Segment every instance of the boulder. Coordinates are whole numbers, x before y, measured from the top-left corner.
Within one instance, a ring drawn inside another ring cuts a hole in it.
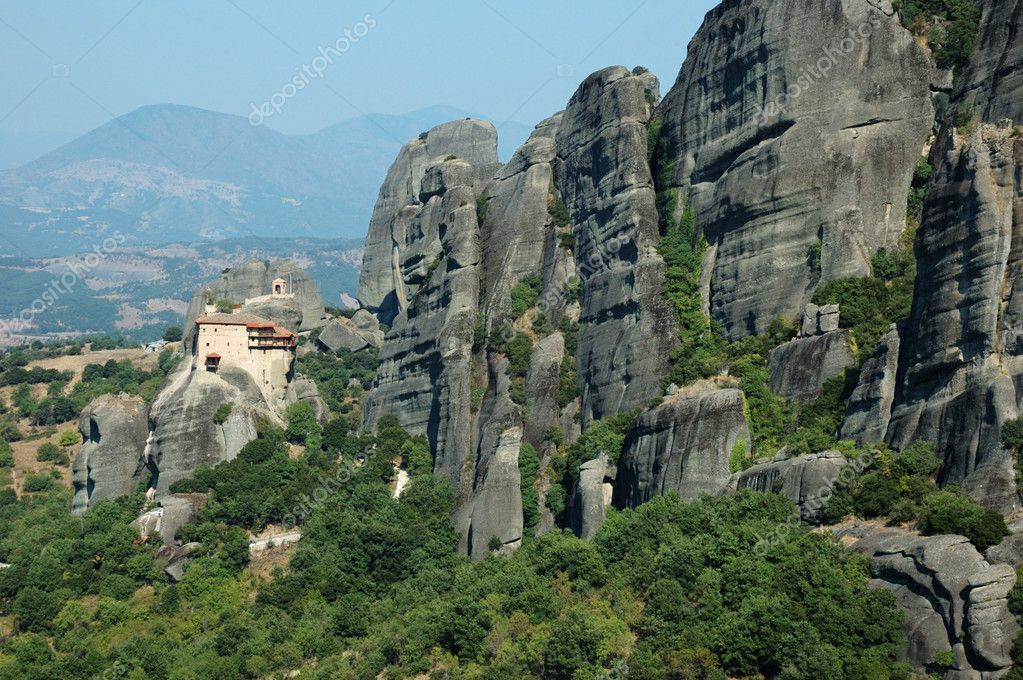
[[[335,318],[328,321],[322,330],[318,338],[318,343],[330,351],[335,352],[345,349],[355,352],[371,347],[378,348],[383,344],[384,335],[377,325],[375,319],[366,312],[374,322],[375,329],[369,330],[343,318]]]
[[[308,402],[312,408],[317,420],[321,426],[329,422],[331,418],[329,407],[320,395],[319,390],[314,381],[304,376],[298,375],[288,384],[284,399],[285,407],[303,401]]]
[[[794,339],[771,350],[768,359],[770,388],[789,403],[810,401],[818,397],[826,380],[839,375],[846,369],[855,365],[855,357],[852,350],[849,330],[839,330],[821,335]]]
[[[826,452],[799,456],[793,458],[754,465],[738,475],[736,485],[740,489],[749,489],[759,492],[776,492],[785,496],[798,506],[801,521],[816,524],[822,521],[828,499],[835,490],[843,471],[849,464],[844,455],[837,451]]]
[[[818,282],[869,274],[871,255],[880,247],[895,247],[904,228],[907,196],[915,167],[931,132],[934,116],[930,89],[947,78],[933,68],[929,53],[902,24],[888,2],[847,2],[809,5],[803,0],[728,0],[711,10],[689,45],[688,54],[675,83],[660,106],[674,188],[691,201],[697,227],[710,244],[705,260],[707,308],[730,339],[763,333],[776,318],[798,318]]]
[[[902,656],[920,671],[929,670],[937,653],[951,651],[956,661],[952,677],[967,678],[1001,678],[1011,665],[1009,652],[1019,628],[1007,605],[1007,594],[1017,580],[1014,569],[1007,565],[990,565],[965,537],[957,536],[939,536],[923,537],[895,530],[866,529],[850,547],[868,557],[873,586],[890,590],[907,613],[905,628],[909,643]]]
[[[834,304],[821,306],[811,303],[804,308],[801,322],[800,337],[810,337],[825,334],[839,329],[840,313],[839,306]]]
[[[583,289],[578,352],[582,426],[593,420],[638,408],[660,393],[660,378],[668,372],[670,355],[678,343],[678,321],[674,310],[663,297],[664,263],[656,249],[659,238],[658,215],[653,181],[647,159],[647,126],[658,98],[659,83],[651,73],[634,74],[618,65],[592,74],[576,90],[559,122],[556,137],[559,164],[554,181],[569,212],[575,242],[575,257]]]
[[[744,412],[744,395],[738,389],[707,389],[694,392],[682,392],[666,399],[658,407],[640,414],[628,433],[618,466],[613,502],[617,508],[636,507],[656,496],[676,492],[685,499],[695,499],[705,495],[717,495],[727,490],[731,476],[730,458],[734,450],[741,446],[744,452],[750,450],[750,436]]]
[[[191,560],[193,555],[199,552],[202,548],[202,544],[197,542],[191,542],[178,547],[170,546],[166,546],[159,551],[158,556],[169,560],[164,570],[166,576],[170,583],[179,583],[183,577],[185,568]]]
[[[81,514],[98,501],[131,494],[145,481],[149,473],[143,459],[148,433],[147,404],[139,397],[104,395],[92,401],[83,411],[79,418],[78,427],[83,442],[72,464],[72,478],[74,489],[72,508],[73,514]]]

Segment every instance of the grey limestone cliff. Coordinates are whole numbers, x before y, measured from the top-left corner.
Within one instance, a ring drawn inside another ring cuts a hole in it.
[[[96,399],[85,408],[79,418],[78,427],[83,442],[72,464],[72,476],[74,488],[72,513],[81,514],[99,500],[114,498],[133,493],[148,476],[148,471],[143,461],[143,454],[148,436],[147,405],[140,397],[105,395]]]
[[[703,495],[717,495],[727,490],[731,476],[730,457],[736,447],[741,445],[743,451],[749,451],[750,437],[744,410],[744,396],[738,389],[707,389],[667,397],[661,405],[640,415],[628,433],[618,466],[613,502],[617,508],[635,507],[659,495],[676,492],[686,499],[696,499]]]
[[[709,311],[730,338],[762,333],[775,318],[798,318],[817,281],[869,274],[869,260],[878,247],[895,245],[905,225],[906,198],[913,172],[933,125],[931,87],[947,77],[934,71],[929,55],[901,25],[888,0],[809,4],[801,0],[726,0],[710,12],[689,46],[688,55],[676,82],[661,104],[674,185],[679,190],[681,204],[688,195],[695,211],[697,228],[710,244],[704,261]],[[820,247],[819,266],[812,255],[816,243]]]
[[[667,372],[670,353],[677,344],[678,323],[673,309],[663,300],[664,264],[656,249],[659,236],[655,193],[647,157],[647,126],[658,98],[658,80],[645,71],[634,74],[619,65],[596,72],[582,83],[570,101],[559,124],[556,138],[559,162],[555,180],[571,218],[575,240],[575,257],[583,287],[578,358],[582,423],[637,408],[660,393],[660,379]]]

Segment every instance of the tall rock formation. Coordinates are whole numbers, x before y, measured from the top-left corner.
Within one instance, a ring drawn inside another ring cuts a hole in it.
[[[148,406],[141,398],[103,395],[89,404],[80,416],[78,426],[83,442],[72,464],[72,477],[74,490],[72,513],[81,514],[98,501],[133,493],[149,475],[143,458],[148,436],[147,417]]]
[[[944,78],[933,70],[928,54],[901,25],[889,2],[826,2],[826,9],[800,0],[726,0],[709,13],[690,45],[687,60],[662,106],[674,187],[680,191],[680,205],[689,195],[699,231],[710,243],[704,261],[709,311],[731,339],[763,332],[776,317],[798,318],[817,281],[868,274],[870,259],[878,247],[895,245],[903,228],[909,185],[934,119],[930,85]]]
[[[420,231],[437,224],[415,219],[419,208],[440,189],[438,181],[450,186],[462,184],[473,188],[473,193],[478,193],[498,166],[496,129],[488,122],[472,119],[467,119],[437,126],[404,146],[389,170],[376,202],[367,235],[358,296],[361,304],[388,325],[406,307],[416,289],[426,281],[429,268],[441,251],[440,236],[436,231]],[[459,179],[435,175],[425,182],[427,171],[449,157],[461,158],[468,166],[456,169],[470,174]]]
[[[1023,121],[1023,98],[1019,77],[1021,53],[1018,36],[1023,28],[1023,13],[1019,2],[983,2],[982,42],[961,78],[953,109],[931,154],[933,174],[915,247],[918,266],[913,307],[901,341],[897,393],[887,439],[894,447],[903,447],[919,437],[934,443],[943,462],[939,479],[944,483],[961,483],[976,490],[981,501],[1005,511],[1018,505],[1010,462],[999,441],[1002,423],[1019,415],[1023,381],[1023,175],[1023,142],[1003,120]],[[972,108],[972,121],[957,128],[963,122]]]
[[[583,423],[637,408],[660,393],[660,380],[667,372],[670,353],[677,344],[678,325],[675,313],[663,298],[664,263],[656,249],[659,238],[656,197],[647,156],[647,127],[659,96],[658,81],[652,74],[638,70],[633,74],[621,66],[604,69],[588,77],[572,97],[559,124],[556,138],[559,162],[556,183],[571,216],[579,275],[583,284],[578,361]]]

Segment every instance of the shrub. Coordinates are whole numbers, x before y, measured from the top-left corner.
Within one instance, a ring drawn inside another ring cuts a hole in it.
[[[307,437],[312,434],[320,435],[320,428],[311,405],[306,401],[300,401],[286,408],[285,415],[287,425],[285,436],[289,442],[301,444],[305,443]]]
[[[954,490],[941,490],[924,497],[918,526],[921,532],[927,535],[944,534],[957,534],[965,536],[982,552],[992,545],[996,545],[1009,533],[1002,516],[997,511],[984,509],[968,496]]]
[[[554,197],[552,202],[551,213],[552,220],[555,225],[560,228],[564,228],[569,226],[571,222],[571,218],[567,207],[559,192],[555,192]],[[574,238],[573,243],[574,246]]]
[[[183,336],[182,328],[180,326],[172,325],[166,328],[163,334],[162,339],[168,342],[178,342],[182,340]]]
[[[526,311],[534,306],[538,302],[542,292],[543,284],[539,275],[534,274],[530,274],[514,285],[511,290],[511,316],[514,320],[520,318]]]
[[[61,447],[69,447],[78,444],[81,440],[81,438],[77,431],[69,430],[61,434],[58,442]]]
[[[533,528],[539,520],[538,494],[535,488],[535,479],[540,463],[539,457],[535,449],[528,442],[523,442],[520,448],[518,465],[520,474],[520,488],[523,513],[523,527],[527,530]]]
[[[488,199],[486,194],[479,194],[476,198],[476,211],[478,224],[482,225],[484,223],[488,209]]]
[[[228,402],[222,404],[217,408],[212,417],[212,421],[217,425],[221,425],[226,422],[232,411],[232,404]]]
[[[53,487],[54,482],[53,478],[45,474],[31,474],[25,478],[23,486],[24,491],[34,493],[46,491]]]
[[[12,468],[14,464],[13,450],[7,442],[0,441],[0,468]]]
[[[37,449],[36,456],[37,461],[44,462],[52,462],[58,465],[66,465],[69,459],[65,451],[58,446],[49,442],[41,444]]]

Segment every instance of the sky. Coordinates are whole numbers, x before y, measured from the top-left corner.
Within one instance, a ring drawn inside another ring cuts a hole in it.
[[[264,124],[285,133],[305,134],[365,113],[403,113],[436,105],[450,105],[499,122],[514,121],[532,125],[562,108],[585,75],[609,65],[646,66],[660,78],[662,94],[673,85],[690,39],[716,0],[535,1],[451,0],[442,3],[407,0],[324,1],[214,0],[0,0],[0,138],[42,144],[49,134],[76,136],[146,104],[176,103],[245,116],[264,116]]]

